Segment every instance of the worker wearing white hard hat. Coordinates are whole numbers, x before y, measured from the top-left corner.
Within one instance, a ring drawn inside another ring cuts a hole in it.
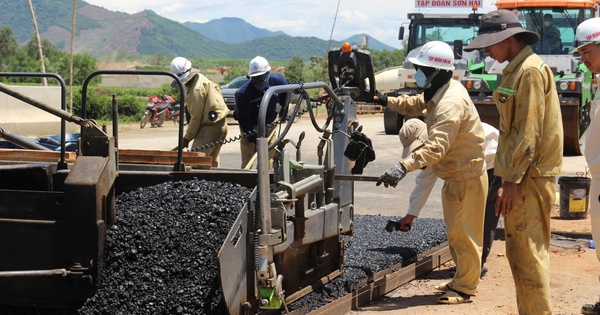
[[[495,216],[495,205],[497,197],[497,192],[501,184],[501,178],[494,175],[494,162],[496,151],[499,132],[496,128],[486,123],[482,123],[485,134],[485,156],[488,179],[488,193],[486,201],[485,210],[483,246],[481,267],[482,265],[481,278],[487,275],[489,270],[485,265],[490,252],[499,220],[499,216]],[[414,219],[418,217],[432,191],[437,179],[431,167],[424,167],[417,176],[415,182],[415,186],[411,192],[409,199],[409,204],[406,215],[399,221],[398,225],[401,231],[409,232],[409,227],[413,225]],[[416,118],[412,118],[404,122],[399,132],[400,141],[403,145],[402,158],[406,158],[411,153],[423,146],[426,142],[428,138],[427,126],[424,122]]]
[[[192,69],[192,65],[191,61],[183,57],[177,57],[172,60],[170,66],[171,72],[181,80],[184,85],[186,96],[186,107],[190,115],[190,119],[184,136],[182,144],[184,148],[188,148],[190,142],[192,142],[191,150],[201,152],[208,156],[212,157],[212,167],[218,167],[220,163],[220,142],[225,140],[228,132],[226,118],[229,111],[223,99],[219,86],[203,75],[199,72],[191,73]],[[176,85],[178,81],[174,81],[172,85]]]
[[[247,76],[250,79],[236,91],[235,98],[236,108],[234,113],[234,117],[239,123],[240,133],[243,135],[240,141],[242,168],[250,168],[254,157],[256,154],[256,149],[255,145],[257,136],[259,108],[264,94],[269,87],[288,84],[283,75],[276,72],[271,72],[271,67],[268,61],[263,57],[257,56],[250,61]],[[267,127],[265,136],[269,138],[269,144],[273,143],[276,138],[270,136],[275,129],[274,124],[279,112],[279,117],[286,117],[288,105],[288,93],[274,93],[269,101],[266,116]],[[271,150],[269,154],[272,159],[274,151]]]
[[[485,158],[485,137],[483,127],[478,114],[464,86],[459,82],[452,79],[454,66],[454,52],[448,44],[440,41],[431,41],[421,47],[416,57],[408,59],[418,69],[414,76],[417,85],[424,93],[412,96],[403,95],[396,97],[388,97],[378,92],[374,99],[381,105],[386,106],[408,116],[423,116],[428,130],[427,139],[422,146],[412,152],[379,177],[377,184],[395,187],[407,172],[430,167],[435,175],[445,181],[442,191],[442,203],[445,223],[447,228],[450,251],[456,266],[456,273],[450,282],[439,285],[438,289],[446,292],[437,302],[445,304],[455,304],[471,302],[471,296],[475,294],[480,280],[484,211],[488,188]]]
[[[584,155],[592,178],[589,197],[592,237],[596,244],[600,244],[600,202],[599,198],[600,194],[600,142],[596,140],[600,134],[600,114],[598,114],[598,108],[600,108],[600,93],[596,93],[595,99],[592,102],[590,113],[591,121],[586,132],[587,134],[584,141]],[[579,25],[576,30],[576,41],[578,45],[573,51],[579,54],[582,62],[588,69],[594,73],[600,73],[600,18],[597,17],[586,20]],[[587,304],[582,307],[582,314],[600,314],[600,298],[598,303],[591,304]],[[596,246],[596,254],[600,262],[600,248]],[[597,82],[600,77],[597,76]]]

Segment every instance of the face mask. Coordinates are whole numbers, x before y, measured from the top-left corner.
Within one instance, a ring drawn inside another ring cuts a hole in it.
[[[550,21],[544,21],[544,25],[547,27],[552,25],[552,22]]]
[[[417,86],[421,88],[425,88],[427,84],[427,78],[425,74],[419,69],[414,75],[414,77],[416,81]]]
[[[257,90],[262,91],[260,92],[264,91],[267,86],[268,82],[269,75],[268,73],[266,74],[261,76],[257,78],[252,81],[253,85],[255,86]]]

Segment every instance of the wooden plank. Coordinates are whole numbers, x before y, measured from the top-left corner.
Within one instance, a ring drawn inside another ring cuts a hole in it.
[[[177,151],[137,150],[123,149],[118,151],[120,163],[158,164],[161,165],[174,165],[177,161]],[[0,149],[0,160],[39,162],[58,162],[60,159],[60,152],[56,151],[21,149]],[[200,152],[183,152],[183,163],[198,168],[210,169],[212,165],[212,157],[206,157],[204,153]],[[76,162],[76,152],[65,152],[65,161],[69,163]]]
[[[4,160],[19,161],[44,162],[56,162],[60,161],[60,152],[58,151],[41,150],[21,149],[0,149],[0,159]],[[76,152],[65,152],[65,162],[74,162],[76,158]]]
[[[177,161],[177,151],[143,150],[125,149],[121,149],[118,151],[119,157],[119,163],[126,163],[149,164],[168,165],[174,165]],[[183,151],[183,163],[192,166],[210,169],[212,164],[212,157],[207,157],[203,152],[187,152]]]
[[[122,155],[143,155],[166,156],[177,156],[177,151],[173,151],[151,150],[129,149],[119,149],[119,154]],[[184,157],[189,156],[197,157],[200,156],[204,156],[205,154],[201,152],[194,152],[184,151],[182,152]]]

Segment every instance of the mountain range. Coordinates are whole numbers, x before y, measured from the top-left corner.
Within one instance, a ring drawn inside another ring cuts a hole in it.
[[[287,60],[297,56],[307,60],[312,56],[323,56],[329,47],[338,47],[345,41],[358,45],[365,37],[368,41],[368,46],[374,50],[395,50],[395,48],[384,44],[366,34],[358,34],[341,41],[328,41],[314,37],[291,36],[279,31],[272,31],[255,27],[242,19],[233,17],[222,18],[203,23],[184,22],[180,23],[157,15],[154,11],[148,10],[133,14],[112,11],[81,1],[77,1],[75,37],[75,53],[86,53],[99,58],[107,58],[118,55],[161,55],[172,56],[179,55],[191,58],[225,58],[248,59],[260,54],[268,59]],[[32,0],[40,35],[43,39],[47,39],[60,50],[70,51],[71,39],[72,9],[73,0]],[[17,42],[23,44],[32,39],[34,35],[32,19],[27,1],[0,0],[0,27],[6,26],[10,27]]]

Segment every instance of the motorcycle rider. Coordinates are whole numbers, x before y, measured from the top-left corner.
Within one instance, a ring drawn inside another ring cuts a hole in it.
[[[187,108],[190,114],[190,120],[183,138],[183,147],[186,148],[193,139],[192,149],[205,146],[200,152],[212,157],[212,167],[218,167],[220,162],[219,156],[220,152],[220,145],[210,146],[205,145],[220,141],[225,140],[228,131],[226,118],[229,111],[220,92],[220,87],[200,73],[191,73],[192,67],[191,61],[183,57],[177,57],[172,60],[170,66],[171,72],[178,76],[183,83],[185,88]]]

